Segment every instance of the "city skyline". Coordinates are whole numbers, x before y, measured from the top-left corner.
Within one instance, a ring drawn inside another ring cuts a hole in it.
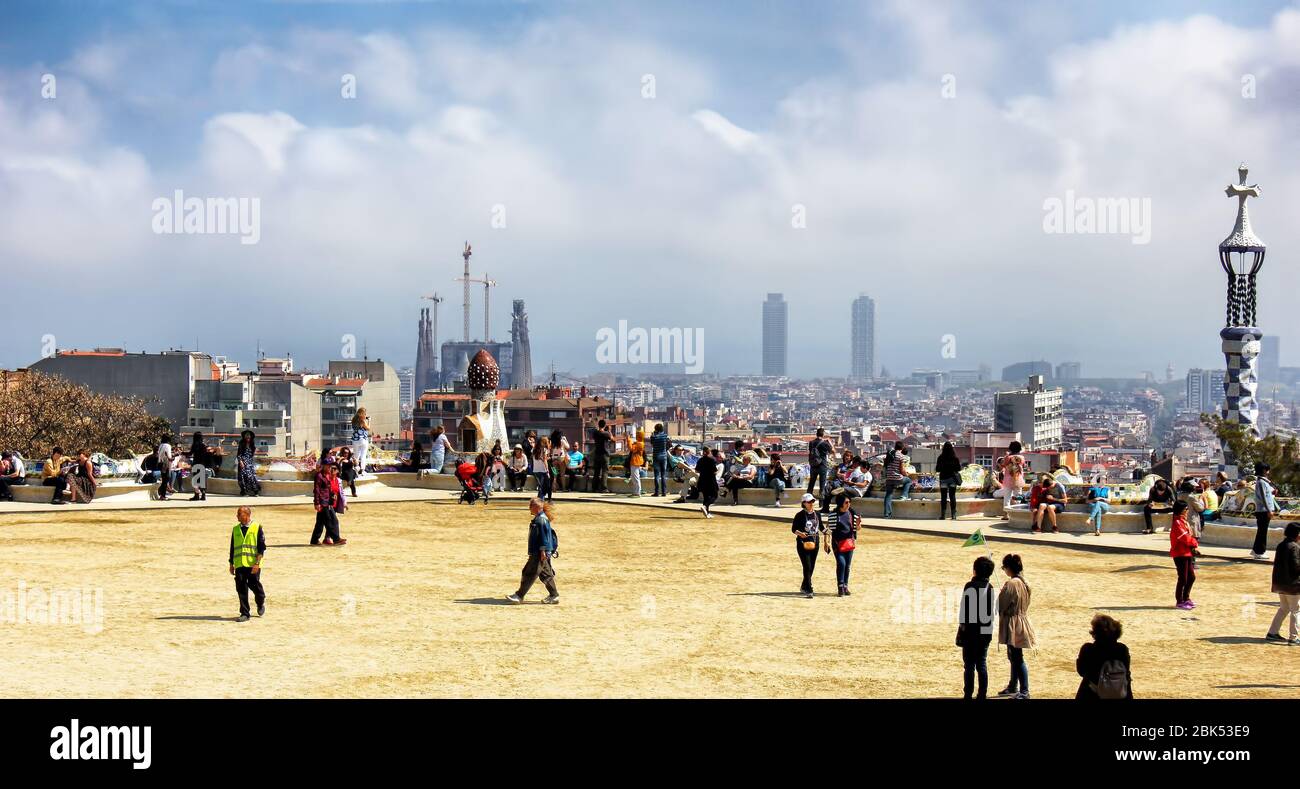
[[[409,364],[410,331],[431,285],[450,292],[464,238],[474,239],[476,268],[499,282],[491,322],[508,326],[510,300],[527,299],[537,365],[592,372],[598,329],[619,324],[702,327],[708,334],[704,368],[718,375],[761,370],[761,348],[732,310],[779,289],[790,304],[790,376],[845,376],[849,328],[829,343],[821,317],[847,308],[851,292],[872,291],[879,330],[877,369],[1001,366],[1034,358],[1077,361],[1097,377],[1133,377],[1148,369],[1211,367],[1218,352],[1211,311],[1185,308],[1208,297],[1218,268],[1206,245],[1220,232],[1224,207],[1213,200],[1227,165],[1245,158],[1269,173],[1267,193],[1253,209],[1278,250],[1297,248],[1297,230],[1281,219],[1300,196],[1300,175],[1276,164],[1294,159],[1296,107],[1287,97],[1300,44],[1300,10],[1287,3],[1037,9],[1029,20],[995,6],[832,5],[791,22],[778,5],[735,21],[726,4],[690,15],[648,13],[631,4],[555,6],[451,3],[391,8],[253,6],[254,31],[215,24],[234,12],[164,3],[119,14],[55,2],[8,25],[17,35],[0,53],[0,255],[22,270],[65,268],[77,288],[52,277],[18,277],[9,318],[23,330],[0,351],[0,367],[30,365],[50,334],[60,347],[200,348],[252,364],[256,345],[315,361],[336,357],[343,334],[364,342],[370,355]],[[233,237],[153,232],[150,206],[179,191],[205,199],[258,198],[260,225],[254,245]],[[1148,244],[1135,235],[1047,231],[1045,205],[1149,200]],[[241,321],[194,321],[175,329],[110,318],[117,303],[176,305],[195,292],[219,315],[239,305]],[[1285,295],[1300,289],[1300,270],[1281,255],[1260,298],[1260,321],[1284,337],[1298,326]],[[1142,303],[1118,320],[1090,321],[1083,306],[1061,321],[1062,300]],[[890,263],[846,264],[875,242],[908,248]],[[1010,333],[973,314],[976,304],[1038,329]],[[607,295],[619,271],[645,270],[642,284]],[[907,122],[863,127],[856,119],[884,115]],[[1031,270],[1063,293],[1046,299]],[[571,57],[591,66],[578,78],[565,68]],[[131,56],[145,40],[155,43],[144,60]],[[906,187],[864,189],[885,177]],[[944,356],[944,337],[955,338],[955,358]],[[441,337],[459,333],[443,314]],[[355,99],[339,92],[351,75]]]

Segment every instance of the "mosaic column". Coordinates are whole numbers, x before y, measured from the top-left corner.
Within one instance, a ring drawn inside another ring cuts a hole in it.
[[[1258,185],[1246,185],[1248,170],[1244,162],[1239,168],[1239,183],[1228,185],[1226,195],[1238,198],[1238,213],[1233,231],[1219,246],[1220,262],[1228,278],[1225,328],[1220,333],[1226,364],[1224,387],[1224,405],[1221,415],[1225,421],[1241,425],[1258,439],[1257,363],[1263,334],[1256,325],[1256,280],[1263,263],[1266,251],[1264,242],[1253,233],[1248,212],[1247,198],[1260,196]],[[1224,459],[1222,468],[1232,479],[1238,476],[1237,462],[1226,442],[1221,442]]]

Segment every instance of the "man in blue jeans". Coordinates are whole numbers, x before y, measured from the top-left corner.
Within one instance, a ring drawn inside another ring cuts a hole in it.
[[[808,451],[809,475],[806,493],[812,493],[815,483],[818,487],[818,494],[823,501],[822,513],[830,514],[830,499],[827,486],[829,471],[829,460],[832,450],[830,442],[825,439],[825,428],[817,428],[815,439],[809,444]]]
[[[652,462],[654,478],[654,491],[653,496],[667,496],[667,478],[669,462],[668,458],[669,448],[669,440],[663,423],[656,423],[650,441],[652,453]]]

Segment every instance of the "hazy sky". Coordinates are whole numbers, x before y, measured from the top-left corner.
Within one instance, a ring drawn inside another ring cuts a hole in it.
[[[1260,326],[1282,337],[1282,364],[1298,364],[1300,277],[1300,8],[1284,3],[957,3],[891,2],[454,3],[6,3],[0,6],[0,249],[6,334],[0,366],[22,366],[39,358],[45,334],[62,346],[195,347],[251,363],[256,345],[311,365],[339,355],[345,333],[396,364],[413,363],[421,294],[442,293],[441,339],[460,335],[459,249],[470,240],[475,274],[494,277],[493,334],[506,336],[511,298],[527,300],[535,366],[596,372],[596,331],[606,326],[703,328],[705,369],[725,373],[759,370],[761,302],[770,290],[789,300],[791,374],[846,375],[850,302],[860,292],[877,300],[877,362],[897,373],[916,367],[998,367],[1027,358],[1083,361],[1085,375],[1133,375],[1142,370],[1219,364],[1224,284],[1216,246],[1231,230],[1236,204],[1222,192],[1244,159],[1262,190],[1251,217],[1270,250],[1261,281]],[[189,197],[258,198],[258,244],[231,235],[154,233],[155,200],[181,190]],[[1134,234],[1045,233],[1045,202],[1076,198],[1150,200],[1149,243],[1133,244]],[[482,288],[474,288],[472,326],[481,335]],[[946,334],[955,335],[956,359],[941,357]],[[355,76],[355,98],[343,97],[345,75]]]

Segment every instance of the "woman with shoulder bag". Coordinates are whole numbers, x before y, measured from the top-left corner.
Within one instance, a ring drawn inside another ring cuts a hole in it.
[[[837,512],[831,527],[830,543],[827,548],[833,548],[836,560],[838,591],[838,596],[850,596],[848,584],[851,564],[856,545],[856,540],[861,518],[851,509],[852,499],[841,493],[836,499]]]
[[[812,578],[822,533],[824,531],[820,513],[816,509],[817,499],[811,494],[805,493],[801,500],[801,510],[794,515],[791,530],[795,537],[796,549],[803,569],[803,579],[800,590],[804,597],[811,599],[814,595]]]

